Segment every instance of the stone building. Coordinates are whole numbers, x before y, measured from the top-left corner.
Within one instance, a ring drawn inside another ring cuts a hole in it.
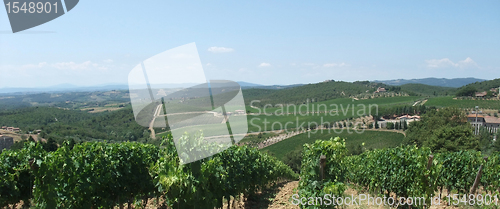
[[[477,122],[476,119],[476,115],[474,114],[469,114],[468,117],[468,122],[476,129],[483,126],[490,132],[493,133],[497,132],[500,128],[500,118],[498,118],[490,116],[486,116],[479,114],[477,116]]]

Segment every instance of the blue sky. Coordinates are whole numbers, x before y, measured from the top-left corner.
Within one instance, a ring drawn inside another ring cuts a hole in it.
[[[175,47],[195,42],[208,79],[225,79],[263,84],[314,83],[329,79],[349,81],[423,78],[428,77],[450,78],[469,77],[492,79],[500,77],[500,1],[244,1],[142,1],[138,2],[94,1],[83,0],[72,10],[54,21],[12,35],[6,11],[0,11],[0,87],[34,87],[49,86],[66,83],[85,86],[115,83],[125,84],[132,68],[149,57]]]

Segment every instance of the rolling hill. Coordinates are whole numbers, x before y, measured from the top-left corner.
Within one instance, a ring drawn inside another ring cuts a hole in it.
[[[432,86],[424,84],[412,83],[408,83],[410,84],[405,84],[400,86],[402,91],[406,92],[410,94],[411,93],[419,94],[427,96],[442,96],[453,95],[456,93],[457,89],[456,88],[437,86]]]
[[[430,77],[432,78],[412,79],[402,79],[388,80],[378,81],[376,80],[372,82],[376,82],[383,83],[389,85],[401,85],[413,83],[416,84],[423,84],[432,86],[451,87],[457,88],[469,84],[477,82],[485,81],[484,79],[470,78],[472,77],[466,78],[456,78],[452,79],[440,78],[434,78]]]
[[[471,83],[462,87],[457,90],[460,90],[469,87],[475,88],[478,91],[486,91],[491,89],[492,88],[496,88],[500,87],[500,78],[495,79],[491,80]]]
[[[295,87],[276,90],[262,89],[244,90],[243,93],[245,97],[245,101],[248,105],[250,101],[257,99],[261,100],[261,104],[278,104],[291,103],[298,104],[308,102],[306,101],[315,102],[324,101],[336,98],[344,98],[368,92],[374,92],[379,86],[388,89],[392,88],[389,86],[384,84],[365,81],[348,82],[340,81],[330,81],[328,82],[324,82],[313,84],[309,84]]]

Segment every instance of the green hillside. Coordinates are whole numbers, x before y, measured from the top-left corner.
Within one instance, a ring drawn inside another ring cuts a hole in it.
[[[313,102],[317,102],[324,101],[336,98],[344,98],[368,92],[374,92],[379,87],[384,87],[390,91],[392,89],[390,88],[399,89],[399,87],[393,87],[378,83],[373,83],[366,81],[349,82],[339,81],[330,81],[326,82],[305,85],[292,88],[288,88],[280,90],[263,90],[253,89],[252,91],[244,90],[244,96],[249,95],[249,98],[245,98],[245,101],[249,101],[257,99],[261,101],[262,104],[300,104],[308,101]]]
[[[372,93],[377,90],[378,87],[382,87],[386,89],[388,93],[398,94],[401,93],[413,96],[441,96],[454,95],[458,89],[449,87],[433,86],[422,84],[406,84],[399,86],[393,86],[384,84],[365,81],[348,82],[338,81],[331,81],[306,85],[290,88],[278,90],[262,89],[255,88],[251,89],[244,89],[243,92],[246,104],[249,105],[252,100],[260,100],[260,102],[253,105],[262,107],[265,104],[297,104],[321,102],[338,98],[347,98],[353,96],[372,96]]]
[[[473,88],[477,90],[478,91],[486,91],[491,89],[492,88],[496,88],[500,87],[500,78],[495,79],[479,82],[472,83],[459,88],[459,91],[466,88]]]
[[[432,86],[451,87],[457,88],[471,83],[484,81],[483,79],[471,78],[472,77],[466,78],[455,78],[451,79],[441,78],[437,78],[429,77],[431,78],[413,79],[394,79],[396,80],[372,81],[374,82],[378,82],[390,85],[402,85],[411,83],[418,84],[423,84]]]

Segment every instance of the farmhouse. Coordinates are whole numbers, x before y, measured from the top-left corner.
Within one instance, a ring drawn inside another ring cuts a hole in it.
[[[485,122],[484,117],[483,115],[478,114],[477,117],[477,122],[476,119],[476,115],[474,114],[470,114],[466,117],[468,117],[468,122],[472,124],[471,125],[475,127],[479,126],[483,126]]]
[[[404,115],[400,117],[398,117],[394,116],[395,119],[381,119],[383,120],[378,122],[381,128],[385,128],[387,127],[387,123],[391,123],[395,124],[398,123],[402,123],[406,122],[408,124],[415,121],[419,121],[420,120],[420,116],[416,115],[412,116],[408,115]]]
[[[491,92],[491,94],[493,97],[497,97],[500,98],[500,87],[496,87],[498,88],[491,88],[490,90],[481,92],[475,92],[475,97],[483,98],[486,97],[489,92]]]
[[[499,130],[500,126],[500,118],[493,117],[489,116],[486,116],[485,119],[485,126],[489,132],[495,133]]]
[[[476,92],[475,95],[477,97],[484,97],[488,94],[487,93],[486,91],[482,92]]]
[[[9,149],[13,144],[13,139],[12,137],[2,136],[0,138],[0,152],[4,149]]]
[[[378,87],[376,91],[373,93],[386,92],[386,89],[382,87]]]
[[[468,117],[468,122],[475,128],[485,126],[489,132],[494,133],[498,131],[500,127],[500,118],[498,118],[490,116],[477,115],[477,122],[476,119],[476,115],[474,114],[470,114],[466,117]]]

